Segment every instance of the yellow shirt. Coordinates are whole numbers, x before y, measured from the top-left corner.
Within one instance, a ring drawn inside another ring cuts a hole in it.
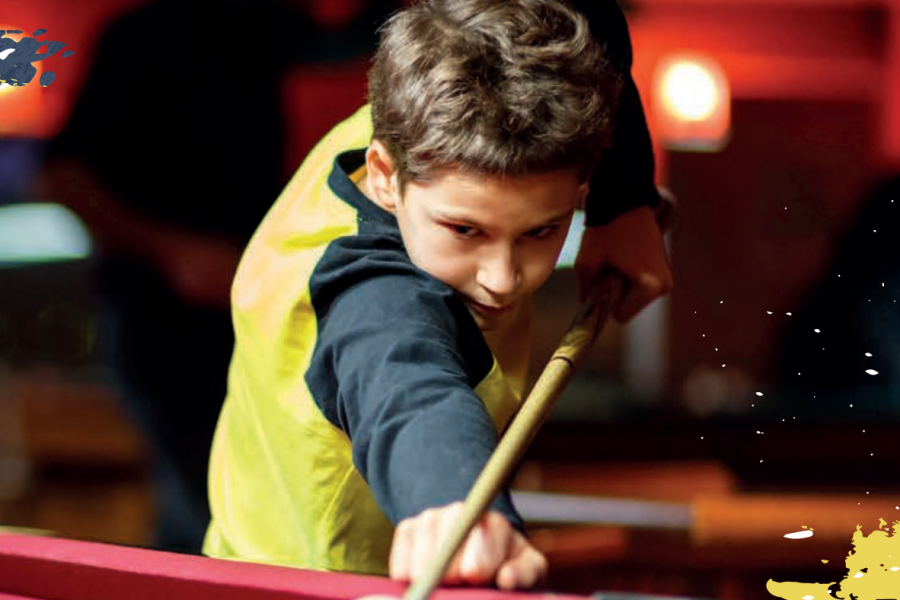
[[[232,291],[235,348],[228,380],[228,392],[217,428],[210,461],[209,487],[212,517],[203,551],[212,556],[309,568],[385,574],[394,523],[427,508],[464,497],[520,402],[525,380],[528,344],[502,344],[518,351],[498,361],[461,301],[449,287],[411,265],[393,216],[366,199],[355,185],[364,164],[362,151],[341,154],[344,150],[365,148],[371,136],[370,112],[365,106],[324,138],[301,166],[257,230],[239,265]],[[495,506],[516,522],[517,516],[505,494]],[[528,314],[524,311],[516,332],[528,339]]]

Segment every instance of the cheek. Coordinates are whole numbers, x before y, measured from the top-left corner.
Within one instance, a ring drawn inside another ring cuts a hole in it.
[[[562,243],[557,245],[548,245],[548,247],[537,249],[528,256],[526,263],[528,266],[524,273],[526,284],[530,291],[534,291],[543,285],[553,272],[555,268],[559,253],[562,247]]]
[[[450,240],[438,230],[430,228],[420,229],[406,241],[407,249],[414,264],[421,269],[454,288],[459,289],[463,287],[468,280],[470,268],[465,253],[461,252],[457,244]]]
[[[416,265],[450,286],[459,289],[463,287],[469,278],[469,262],[465,260],[462,254],[458,252],[454,252],[452,248],[426,244],[419,254],[419,261]]]

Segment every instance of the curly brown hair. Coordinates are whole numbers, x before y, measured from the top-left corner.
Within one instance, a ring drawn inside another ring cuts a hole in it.
[[[611,142],[610,120],[621,86],[619,75],[603,57],[603,47],[592,37],[586,19],[562,0],[425,0],[393,15],[382,28],[380,44],[369,74],[369,93],[373,122],[373,136],[388,148],[402,187],[407,181],[427,179],[432,168],[451,166],[488,175],[518,175],[574,167],[586,181],[604,147]]]

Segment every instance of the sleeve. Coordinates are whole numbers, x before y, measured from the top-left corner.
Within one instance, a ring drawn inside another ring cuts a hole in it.
[[[586,222],[588,226],[606,224],[625,212],[644,205],[655,207],[660,200],[655,183],[655,165],[652,144],[640,96],[631,74],[632,60],[632,48],[626,18],[615,0],[578,0],[572,4],[589,19],[593,35],[606,45],[605,56],[622,76],[623,86],[617,109],[613,116],[613,145],[605,150],[591,178],[591,190],[586,202]]]
[[[320,321],[319,336],[307,380],[325,416],[351,438],[354,465],[368,483],[380,508],[394,524],[428,509],[464,499],[499,441],[492,419],[474,389],[493,364],[492,354],[462,302],[448,289],[448,293],[422,282],[424,275],[400,274],[370,278],[350,287],[329,305],[327,317]],[[520,530],[523,526],[506,489],[492,506]],[[331,378],[335,389],[328,389]]]

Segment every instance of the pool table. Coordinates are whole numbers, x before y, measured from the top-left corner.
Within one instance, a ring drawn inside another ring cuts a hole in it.
[[[378,577],[322,572],[221,560],[128,547],[42,536],[0,533],[0,600],[308,600],[352,600],[369,594],[388,594],[400,597],[406,587],[402,584]],[[435,600],[587,600],[581,596],[536,592],[505,592],[484,588],[441,588],[431,596]],[[599,600],[613,600],[624,597],[636,600],[650,596],[610,594],[598,594],[593,597]]]

